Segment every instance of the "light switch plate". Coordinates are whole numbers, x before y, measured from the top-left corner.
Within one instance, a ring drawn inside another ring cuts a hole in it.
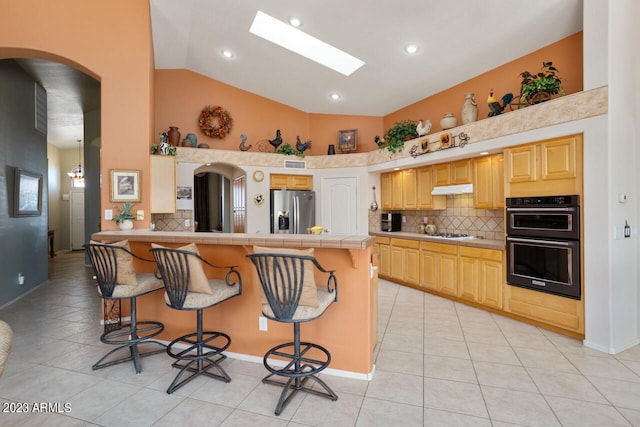
[[[104,214],[104,219],[107,220],[112,220],[113,218],[113,210],[111,209],[105,209]]]
[[[137,220],[144,220],[144,210],[137,210],[136,217]]]

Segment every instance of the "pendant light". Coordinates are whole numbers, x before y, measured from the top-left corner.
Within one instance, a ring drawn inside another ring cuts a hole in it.
[[[78,152],[79,162],[78,166],[74,168],[69,172],[68,171],[68,176],[72,179],[74,187],[79,187],[84,186],[84,170],[81,164],[81,144],[82,140],[78,140]]]

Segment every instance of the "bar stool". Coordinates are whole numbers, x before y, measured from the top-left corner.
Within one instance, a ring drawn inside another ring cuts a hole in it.
[[[1,376],[6,366],[9,356],[12,345],[13,337],[13,333],[12,329],[9,324],[4,321],[0,320],[0,376]]]
[[[331,356],[328,350],[320,345],[300,341],[300,324],[320,317],[332,303],[337,301],[338,291],[334,270],[325,270],[311,254],[313,250],[299,251],[289,249],[254,247],[254,254],[247,255],[255,266],[266,301],[262,301],[262,312],[264,316],[275,321],[293,324],[293,341],[278,345],[270,349],[263,358],[263,364],[270,373],[261,382],[282,386],[282,392],[276,406],[275,414],[279,415],[292,397],[299,391],[303,391],[325,397],[335,401],[338,397],[325,382],[316,376],[330,364]],[[316,287],[314,277],[314,265],[319,271],[329,274],[326,288]],[[306,384],[310,378],[323,388],[318,389]],[[285,377],[281,381],[276,377]]]
[[[105,332],[101,335],[100,340],[104,343],[119,346],[109,352],[93,365],[91,369],[95,370],[133,360],[136,373],[141,373],[140,358],[146,356],[165,352],[165,345],[160,342],[151,339],[163,331],[165,325],[156,321],[138,321],[136,301],[138,297],[162,288],[162,282],[155,277],[153,273],[135,273],[133,263],[134,258],[147,262],[154,262],[133,254],[130,250],[128,241],[124,241],[107,244],[92,241],[84,247],[92,266],[98,286],[98,291],[102,298],[108,300],[129,300],[131,309],[130,323]],[[113,353],[126,348],[129,348],[129,355],[105,362]],[[161,346],[159,349],[141,352],[138,345],[146,343]]]
[[[203,375],[226,382],[232,380],[219,363],[228,357],[222,353],[231,345],[231,338],[225,333],[214,331],[203,331],[203,310],[240,295],[242,290],[242,278],[234,266],[218,266],[201,257],[194,243],[177,249],[166,248],[152,243],[152,252],[165,288],[165,301],[168,306],[177,310],[196,310],[196,332],[187,334],[174,339],[167,347],[166,352],[176,360],[171,366],[181,369],[168,388],[166,393],[170,394],[199,375]],[[207,278],[204,272],[202,262],[214,268],[228,269],[224,280]],[[191,375],[180,381],[185,372],[190,372]],[[210,372],[209,368],[214,368],[217,372]]]

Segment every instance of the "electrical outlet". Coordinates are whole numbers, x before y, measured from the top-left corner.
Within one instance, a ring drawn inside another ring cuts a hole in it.
[[[190,227],[191,225],[191,221],[189,219],[185,219],[184,222],[184,226],[186,227]]]
[[[18,273],[17,280],[17,284],[20,285],[24,285],[25,279],[23,274],[22,273]]]
[[[104,219],[107,220],[112,220],[113,218],[113,210],[111,209],[105,209],[104,214]]]
[[[267,331],[267,318],[263,316],[259,316],[259,330],[262,331]]]

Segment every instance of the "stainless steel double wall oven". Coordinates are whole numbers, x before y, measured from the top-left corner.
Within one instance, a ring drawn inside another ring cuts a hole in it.
[[[540,291],[576,299],[581,299],[580,260],[580,204],[578,195],[560,196],[520,197],[506,198],[507,236],[507,284]]]

